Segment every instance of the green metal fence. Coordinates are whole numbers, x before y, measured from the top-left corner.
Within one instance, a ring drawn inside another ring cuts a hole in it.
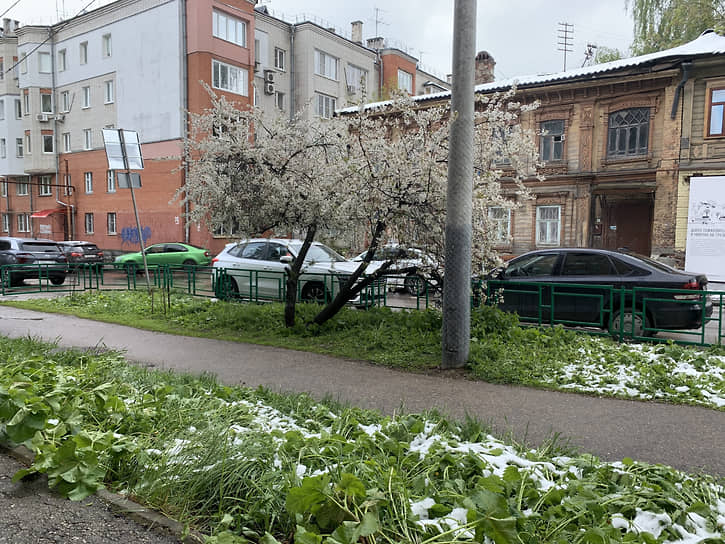
[[[723,314],[725,292],[648,288],[628,289],[621,287],[559,283],[507,282],[492,281],[473,281],[471,300],[473,307],[482,304],[497,305],[503,309],[516,310],[522,323],[535,326],[550,326],[559,325],[576,328],[590,334],[611,336],[620,340],[674,341],[682,344],[707,345],[724,345]],[[185,267],[149,266],[149,279],[153,289],[172,290],[190,295],[257,303],[286,300],[286,274],[276,272],[189,266]],[[133,266],[118,268],[109,263],[66,267],[55,265],[0,265],[0,295],[35,293],[51,293],[64,294],[89,290],[146,290],[146,280],[142,268]],[[414,295],[394,295],[389,288],[402,286],[402,278],[391,275],[371,283],[351,304],[362,309],[376,305],[421,310],[440,305],[440,290],[427,283],[413,286]],[[303,274],[298,285],[297,299],[301,301],[328,302],[336,295],[347,278],[341,275],[325,274]],[[688,330],[661,327],[656,317],[664,304],[670,312],[684,311],[693,316],[698,326]],[[20,273],[34,277],[22,282],[17,280]],[[64,283],[58,284],[58,277],[65,274]]]

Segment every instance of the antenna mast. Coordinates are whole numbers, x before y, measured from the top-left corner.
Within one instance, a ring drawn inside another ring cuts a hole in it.
[[[573,32],[573,25],[565,22],[559,22],[558,39],[559,51],[563,51],[563,70],[566,71],[566,66],[567,52],[572,52]]]

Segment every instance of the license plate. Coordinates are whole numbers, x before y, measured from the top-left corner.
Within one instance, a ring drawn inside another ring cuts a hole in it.
[[[57,264],[57,262],[56,261],[48,260],[40,260],[36,262],[39,264]]]

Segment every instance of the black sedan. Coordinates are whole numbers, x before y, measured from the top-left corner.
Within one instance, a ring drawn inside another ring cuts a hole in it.
[[[680,330],[700,328],[712,312],[712,302],[709,296],[701,294],[707,290],[708,281],[705,275],[680,271],[652,259],[626,251],[577,248],[556,248],[529,252],[511,260],[506,267],[494,271],[487,279],[489,294],[503,310],[517,313],[523,321],[601,327],[616,333],[638,336],[654,334],[654,329]]]

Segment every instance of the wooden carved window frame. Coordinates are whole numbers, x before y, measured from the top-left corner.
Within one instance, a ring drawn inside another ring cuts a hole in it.
[[[725,138],[725,100],[723,103],[723,107],[724,111],[723,116],[723,131],[719,134],[710,134],[710,130],[712,111],[712,97],[713,91],[725,91],[725,78],[718,78],[705,81],[705,93],[704,108],[705,106],[704,116],[705,122],[703,128],[703,138],[708,140]]]
[[[604,163],[632,162],[633,161],[645,161],[651,159],[653,151],[654,125],[655,120],[659,107],[660,98],[656,95],[643,95],[645,96],[628,97],[624,97],[610,101],[602,105],[603,114],[601,131],[602,137],[602,157]],[[610,115],[619,111],[636,108],[650,108],[649,116],[648,137],[647,151],[644,155],[620,157],[609,157],[608,152],[609,130],[609,119]]]

